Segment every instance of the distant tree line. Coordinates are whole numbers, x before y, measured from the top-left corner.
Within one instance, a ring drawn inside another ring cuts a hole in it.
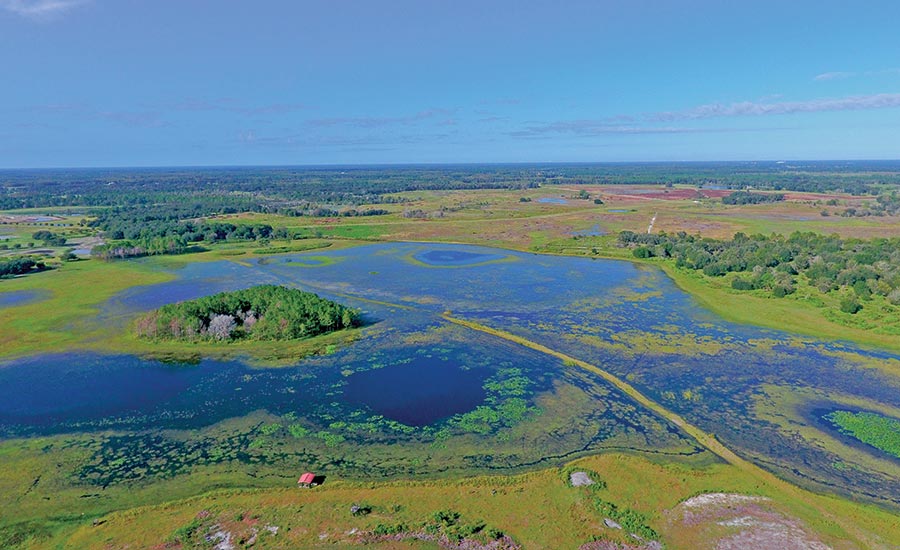
[[[167,305],[140,318],[135,325],[138,336],[151,339],[200,340],[213,340],[220,341],[244,339],[265,340],[288,340],[305,338],[358,325],[360,320],[358,311],[310,293],[275,285],[262,285],[243,290],[223,293],[188,301]]]
[[[283,209],[305,211],[321,206],[339,210],[368,204],[405,201],[396,193],[425,190],[486,189],[525,189],[545,185],[681,184],[732,189],[762,189],[810,192],[840,192],[875,195],[882,193],[886,185],[900,185],[900,163],[868,161],[850,162],[823,162],[787,163],[734,162],[724,163],[650,163],[372,167],[312,168],[245,168],[58,170],[3,171],[0,175],[0,209],[76,206],[129,208],[136,206],[196,210],[197,216],[238,212],[277,212]]]
[[[306,210],[306,203],[357,208],[364,204],[402,202],[406,199],[386,195],[419,190],[483,189],[518,189],[536,187],[544,178],[535,176],[534,168],[525,166],[470,166],[418,167],[270,168],[145,169],[5,171],[0,176],[0,209],[8,209],[67,206],[124,207],[161,205],[175,208],[202,204],[203,215],[237,212],[276,212],[282,209]]]
[[[296,217],[301,217],[305,216],[314,217],[358,217],[377,216],[390,214],[390,210],[370,208],[363,210],[359,210],[352,208],[342,210],[338,210],[321,206],[313,206],[311,205],[304,208],[288,208],[280,209],[277,213],[281,215]]]
[[[736,205],[757,204],[783,201],[786,196],[782,193],[754,193],[746,191],[736,191],[722,198],[723,204],[732,205]]]
[[[846,239],[809,232],[796,232],[787,237],[779,235],[747,235],[738,232],[730,241],[703,238],[682,232],[674,234],[641,234],[625,231],[618,236],[619,245],[631,248],[636,258],[660,257],[673,259],[678,267],[702,271],[706,276],[717,277],[739,272],[730,285],[737,290],[767,289],[778,298],[795,292],[798,276],[804,277],[808,283],[824,293],[839,291],[843,296],[840,306],[844,312],[857,313],[872,296],[884,296],[893,305],[900,305],[900,238],[883,238],[867,240]]]

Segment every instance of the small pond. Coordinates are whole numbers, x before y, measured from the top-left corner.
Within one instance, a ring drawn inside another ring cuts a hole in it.
[[[579,230],[571,232],[571,236],[602,236],[608,233],[598,224],[596,224],[588,229],[583,230]]]
[[[37,301],[48,296],[48,292],[37,290],[24,290],[20,291],[13,291],[0,293],[0,308],[10,307],[23,305]]]
[[[425,250],[413,254],[412,257],[417,261],[429,266],[438,267],[453,267],[470,266],[504,259],[509,256],[498,254],[490,254],[459,250]]]

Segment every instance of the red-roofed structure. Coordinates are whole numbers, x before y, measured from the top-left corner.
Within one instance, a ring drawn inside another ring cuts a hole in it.
[[[312,487],[316,485],[315,480],[315,474],[307,472],[300,476],[298,482],[298,486],[303,487]]]

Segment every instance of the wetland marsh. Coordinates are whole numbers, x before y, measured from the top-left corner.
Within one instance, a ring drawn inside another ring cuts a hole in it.
[[[758,412],[765,401],[767,413],[805,424],[813,433],[823,427],[803,417],[803,400],[778,399],[770,389],[804,388],[816,395],[817,409],[833,395],[900,409],[896,382],[887,372],[897,356],[724,322],[700,307],[657,269],[627,262],[546,256],[465,245],[396,243],[367,245],[315,253],[190,263],[179,268],[163,268],[152,259],[138,260],[174,275],[168,282],[129,288],[103,303],[94,323],[126,323],[138,314],[171,302],[264,283],[294,286],[360,308],[367,324],[359,341],[285,367],[250,367],[241,359],[161,363],[151,358],[83,352],[35,356],[6,362],[0,370],[0,382],[12,396],[0,406],[0,425],[8,455],[26,460],[29,452],[15,451],[18,437],[50,437],[59,453],[85,452],[83,436],[93,434],[82,462],[62,478],[105,487],[228,467],[235,485],[277,486],[301,464],[332,477],[366,479],[520,470],[552,465],[602,450],[620,450],[711,463],[719,460],[684,432],[595,375],[557,358],[442,320],[445,313],[502,330],[601,367],[718,438],[739,455],[804,486],[833,490],[891,506],[900,506],[896,457],[881,457],[859,464],[840,447],[816,446]]]

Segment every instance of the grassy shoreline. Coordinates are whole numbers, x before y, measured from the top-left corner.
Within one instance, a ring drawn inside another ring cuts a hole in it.
[[[824,340],[845,341],[886,350],[900,351],[900,339],[895,335],[882,334],[834,323],[823,316],[820,309],[790,298],[784,299],[761,297],[712,285],[705,276],[682,269],[663,261],[644,260],[635,262],[658,267],[682,290],[686,292],[705,308],[726,320],[740,324],[749,324]]]
[[[278,525],[278,536],[259,536],[260,547],[318,547],[322,545],[359,546],[352,535],[357,531],[370,531],[380,524],[405,524],[413,527],[439,510],[451,510],[461,514],[463,521],[483,521],[500,529],[526,548],[574,548],[598,534],[615,543],[634,542],[626,532],[606,528],[593,505],[596,497],[637,513],[661,535],[669,548],[690,548],[704,533],[671,520],[671,511],[688,498],[699,494],[722,492],[753,495],[774,500],[776,509],[797,519],[835,547],[847,547],[852,537],[845,529],[817,513],[816,508],[825,507],[873,537],[864,543],[868,549],[900,543],[895,515],[876,507],[812,493],[791,496],[777,487],[764,485],[728,463],[695,467],[615,452],[578,459],[564,466],[509,476],[479,476],[460,479],[370,482],[329,481],[313,490],[293,489],[216,490],[191,497],[84,518],[63,518],[31,548],[77,547],[82,548],[105,547],[154,548],[170,542],[189,525],[198,525],[198,515],[241,532],[251,526]],[[584,471],[603,485],[595,488],[569,486],[567,476],[571,471]],[[353,503],[371,507],[371,513],[354,517],[348,510]],[[406,548],[387,541],[369,548]],[[646,492],[647,485],[663,490]],[[409,548],[438,548],[416,545]]]

